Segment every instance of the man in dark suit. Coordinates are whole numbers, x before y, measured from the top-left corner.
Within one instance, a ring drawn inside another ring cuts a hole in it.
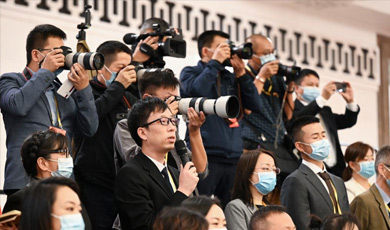
[[[165,206],[174,205],[180,205],[194,190],[199,179],[192,162],[188,162],[181,170],[180,177],[178,171],[172,167],[167,166],[166,158],[167,152],[174,148],[176,137],[175,132],[179,121],[172,113],[165,102],[158,98],[154,97],[148,97],[141,100],[134,105],[128,117],[128,124],[129,130],[136,143],[142,148],[142,152],[138,154],[127,162],[119,171],[117,177],[115,187],[115,193],[122,229],[151,229],[153,223],[157,213]],[[189,117],[197,113],[193,110],[189,110]]]
[[[293,124],[292,130],[295,146],[299,151],[303,160],[299,168],[287,177],[283,184],[281,192],[281,204],[287,207],[287,211],[292,218],[298,230],[307,229],[310,221],[310,214],[314,214],[322,219],[332,213],[343,213],[349,211],[349,204],[345,186],[342,179],[327,172],[323,161],[329,155],[330,145],[326,137],[325,132],[318,118],[310,116],[305,116],[297,119]]]
[[[319,117],[322,125],[323,125],[331,145],[331,150],[328,158],[324,161],[329,171],[340,177],[345,167],[346,168],[343,156],[338,135],[338,130],[353,127],[356,123],[359,111],[359,106],[354,101],[353,91],[349,82],[342,82],[345,83],[344,93],[335,85],[339,83],[332,81],[323,87],[322,94],[319,89],[319,76],[315,71],[308,69],[302,70],[299,78],[295,81],[297,98],[295,101],[295,106],[293,114],[293,120],[298,117],[307,115]],[[330,107],[325,105],[326,101],[336,92],[339,92],[346,102],[346,110],[344,114],[337,114],[333,113]]]
[[[372,185],[369,190],[361,194],[355,198],[351,204],[351,210],[357,217],[361,223],[361,230],[381,229],[390,229],[389,208],[388,206],[390,202],[390,146],[388,145],[381,148],[378,152],[375,160],[376,180],[375,184]]]

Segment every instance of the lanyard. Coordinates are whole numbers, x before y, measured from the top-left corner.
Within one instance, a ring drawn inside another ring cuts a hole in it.
[[[59,111],[59,109],[57,99],[55,95],[54,94],[54,98],[56,106],[57,120],[60,128],[63,129],[60,116]],[[55,125],[53,120],[52,119],[52,123],[53,127]]]
[[[168,165],[165,167],[167,167],[167,171],[169,178],[170,183],[172,187],[174,193],[175,193],[177,189],[171,174],[169,170],[168,169]],[[168,152],[165,156],[165,163],[168,164]]]
[[[276,93],[272,93],[273,84],[270,78],[267,78],[268,83],[269,81],[270,86],[269,86],[267,91],[265,90],[264,89],[264,85],[262,91],[262,92],[269,96],[272,95],[276,96],[276,97],[280,96]],[[249,66],[245,66],[245,68],[250,75],[251,75],[254,79],[255,75],[252,70],[251,70]]]

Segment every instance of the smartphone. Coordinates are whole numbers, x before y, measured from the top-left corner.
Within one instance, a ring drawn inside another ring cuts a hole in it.
[[[1,215],[0,216],[0,224],[6,224],[4,223],[14,222],[15,225],[18,225],[20,219],[21,213],[21,212],[17,210],[12,210],[14,211],[10,211]]]
[[[347,83],[339,82],[335,82],[334,85],[335,83],[338,92],[346,92]]]

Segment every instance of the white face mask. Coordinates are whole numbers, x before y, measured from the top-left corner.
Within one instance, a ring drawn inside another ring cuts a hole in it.
[[[68,178],[70,177],[73,171],[73,161],[72,157],[67,157],[69,158],[58,158],[58,160],[48,159],[50,161],[58,162],[58,170],[51,172],[52,177],[53,176],[60,176]]]

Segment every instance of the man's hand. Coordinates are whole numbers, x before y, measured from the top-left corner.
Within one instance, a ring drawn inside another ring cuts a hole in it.
[[[44,59],[42,63],[41,68],[46,69],[52,72],[63,66],[64,66],[65,60],[65,56],[62,54],[63,50],[61,49],[54,49],[54,50],[48,53]]]
[[[182,164],[181,167],[179,179],[179,187],[177,190],[183,193],[188,196],[194,191],[196,187],[199,180],[197,172],[193,162],[187,162],[183,169]]]
[[[69,74],[68,72],[68,78],[73,84],[76,90],[80,91],[85,88],[89,85],[89,78],[87,74],[85,69],[80,64],[76,63],[71,67],[70,72]]]
[[[335,91],[337,89],[335,83],[334,85],[334,81],[329,82],[324,88],[323,88],[321,96],[325,99],[328,100],[332,95]]]
[[[165,100],[165,101],[173,115],[176,115],[179,111],[179,101],[175,100],[175,96],[171,96],[169,97]]]
[[[231,52],[229,44],[225,42],[224,42],[220,44],[219,44],[215,50],[214,51],[214,55],[213,53],[212,59],[216,60],[222,64],[225,60],[230,58],[231,54]]]
[[[353,103],[354,101],[354,97],[353,90],[349,82],[344,82],[346,81],[342,82],[347,84],[346,91],[347,92],[340,92],[341,95],[347,103]]]
[[[240,77],[244,75],[245,73],[245,64],[242,59],[240,59],[235,53],[230,60],[232,66],[234,70],[236,77]]]
[[[128,88],[132,83],[136,82],[137,78],[136,77],[135,67],[133,65],[129,65],[122,69],[118,74],[118,75],[115,80],[116,81],[120,82],[125,88]]]
[[[205,121],[206,118],[202,110],[199,114],[193,109],[195,108],[190,107],[189,109],[188,107],[187,115],[189,119],[189,123],[188,128],[190,133],[193,132],[199,131],[201,126],[202,126]]]
[[[134,51],[133,56],[133,61],[141,62],[142,63],[148,60],[149,60],[150,56],[140,51],[140,47],[142,43],[144,43],[148,45],[154,49],[155,51],[158,47],[158,42],[157,44],[158,38],[159,37],[155,36],[153,37],[149,36],[144,40],[140,40],[140,41]]]
[[[270,78],[272,76],[276,75],[278,71],[279,65],[279,60],[275,60],[270,62],[269,62],[265,64],[260,68],[260,72],[259,72],[258,76],[264,79],[264,80]]]

